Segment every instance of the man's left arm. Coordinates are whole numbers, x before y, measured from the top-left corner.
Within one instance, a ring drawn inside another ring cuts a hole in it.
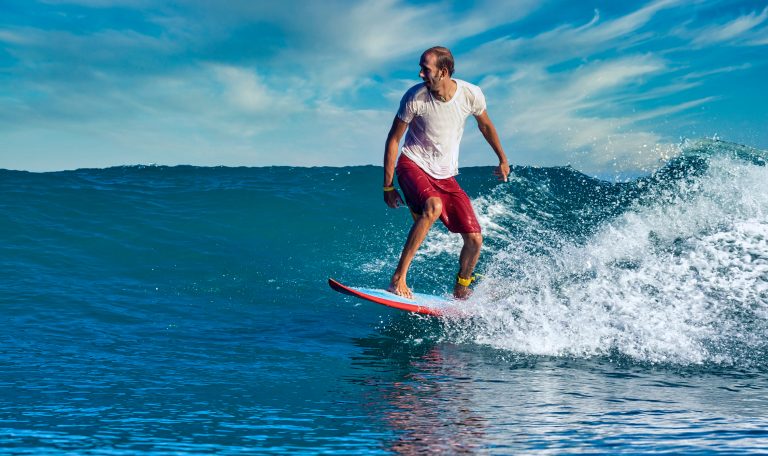
[[[499,180],[507,181],[507,177],[510,171],[509,163],[500,142],[495,126],[488,115],[487,110],[485,110],[479,115],[475,116],[479,129],[499,159],[499,164],[494,173],[498,176]]]

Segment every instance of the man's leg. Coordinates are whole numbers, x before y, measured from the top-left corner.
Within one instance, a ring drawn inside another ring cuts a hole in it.
[[[422,213],[416,217],[413,225],[409,233],[396,270],[392,277],[388,291],[392,292],[398,295],[411,298],[412,294],[406,283],[407,272],[414,257],[419,247],[424,240],[430,228],[439,217],[442,211],[442,200],[438,197],[432,197],[427,199]]]
[[[459,260],[460,265],[459,276],[464,279],[470,279],[472,275],[479,258],[482,245],[482,237],[481,233],[462,233],[464,244],[462,248]],[[461,299],[466,299],[470,294],[469,286],[464,286],[456,283],[454,289],[454,297]]]

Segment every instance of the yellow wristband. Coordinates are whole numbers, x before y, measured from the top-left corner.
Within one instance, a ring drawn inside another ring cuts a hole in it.
[[[394,186],[384,186],[383,189],[383,191],[388,192],[396,190]]]
[[[457,274],[457,277],[456,282],[460,285],[465,287],[469,287],[472,282],[474,278],[472,277],[466,279],[461,277]]]

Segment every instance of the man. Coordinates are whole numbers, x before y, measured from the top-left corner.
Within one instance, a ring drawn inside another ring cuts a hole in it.
[[[409,89],[403,97],[386,141],[384,159],[384,200],[388,206],[395,208],[403,204],[403,200],[393,185],[399,144],[403,134],[407,133],[397,165],[398,182],[412,213],[414,221],[388,290],[404,297],[412,297],[412,293],[406,283],[407,272],[418,249],[434,222],[439,218],[451,232],[460,233],[464,241],[459,260],[459,270],[454,288],[454,296],[461,299],[467,298],[474,268],[479,258],[482,241],[481,229],[468,197],[453,177],[458,173],[459,146],[467,116],[473,115],[482,134],[498,157],[499,164],[494,173],[505,182],[509,173],[509,166],[495,128],[486,111],[485,97],[479,87],[451,77],[454,71],[454,60],[450,51],[443,47],[433,47],[423,53],[420,60],[420,77],[424,82]]]

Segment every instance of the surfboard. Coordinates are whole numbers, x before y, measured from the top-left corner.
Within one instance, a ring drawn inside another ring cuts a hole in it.
[[[456,301],[449,298],[427,294],[419,293],[413,293],[413,299],[402,297],[382,289],[377,289],[347,286],[329,277],[328,282],[329,286],[334,290],[341,293],[386,306],[397,309],[420,314],[436,316],[443,316],[449,313],[458,313],[455,307]]]

